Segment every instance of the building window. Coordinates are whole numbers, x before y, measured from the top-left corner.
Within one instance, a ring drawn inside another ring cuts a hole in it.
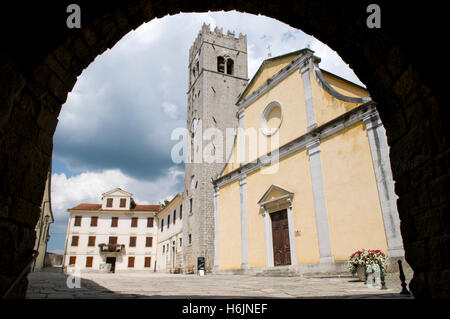
[[[115,236],[110,236],[109,239],[109,244],[117,244],[117,237]]]
[[[118,217],[112,217],[111,222],[111,227],[118,227]]]
[[[192,242],[192,236],[190,233],[188,236],[188,243],[191,244]]]
[[[165,245],[163,245],[162,249],[163,248],[162,254],[163,253],[164,255],[165,251]]]
[[[81,224],[82,216],[75,216],[75,219],[74,226],[81,226]]]
[[[180,210],[179,217],[181,221],[182,218],[182,205],[180,205]]]
[[[137,227],[138,225],[138,219],[137,217],[133,217],[131,221],[131,227]]]
[[[217,71],[221,73],[224,73],[225,71],[225,59],[223,57],[219,56],[218,58],[217,56]]]
[[[152,241],[153,237],[146,237],[146,247],[152,247]]]
[[[182,247],[182,238],[179,238],[179,246]]]
[[[173,213],[173,223],[175,226],[176,218],[176,210],[174,210]]]
[[[232,59],[228,59],[227,62],[227,74],[231,75],[233,74],[234,62]]]
[[[130,268],[134,268],[135,257],[133,256],[129,256],[128,259],[128,267]]]
[[[169,229],[170,225],[170,212],[167,217],[167,229]]]
[[[163,231],[164,227],[164,219],[162,219],[161,222],[161,233]]]
[[[151,266],[151,257],[145,257],[145,262],[144,267],[146,268],[150,268]]]
[[[72,236],[72,239],[71,246],[76,246],[74,247],[78,246],[79,238],[79,236]]]
[[[125,208],[126,206],[126,198],[121,198],[120,201],[120,206],[121,208]]]
[[[70,256],[69,261],[69,265],[75,265],[76,263],[76,256]]]
[[[133,236],[131,238],[130,236],[129,247],[136,247],[136,238],[137,237]]]
[[[193,207],[193,200],[191,197],[190,200],[189,214],[192,215]]]
[[[95,246],[96,237],[94,236],[89,236],[88,241],[88,246],[91,247]]]
[[[86,267],[88,268],[92,268],[93,262],[93,258],[92,256],[88,256],[87,258],[86,256]]]
[[[282,109],[280,103],[273,101],[267,105],[262,114],[260,122],[262,133],[267,136],[274,135],[279,129],[281,125],[282,121]]]
[[[108,198],[107,201],[106,207],[112,207],[113,205],[113,198]]]
[[[91,221],[90,226],[92,227],[96,227],[98,224],[98,217],[96,216],[91,216]]]
[[[147,220],[147,227],[153,227],[153,218],[152,217],[148,217]]]

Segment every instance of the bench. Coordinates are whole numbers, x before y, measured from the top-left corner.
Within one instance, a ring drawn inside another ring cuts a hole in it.
[[[184,273],[191,274],[195,273],[194,272],[194,265],[188,265],[184,267]]]

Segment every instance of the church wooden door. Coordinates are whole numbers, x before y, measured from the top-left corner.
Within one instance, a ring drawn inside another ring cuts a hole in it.
[[[290,247],[289,236],[288,221],[287,216],[287,210],[283,210],[270,214],[272,223],[272,237],[273,241],[274,263],[275,266],[284,265],[290,265],[291,263]]]

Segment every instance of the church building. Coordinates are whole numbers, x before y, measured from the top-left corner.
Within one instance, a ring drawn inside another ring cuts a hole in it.
[[[233,109],[238,115],[238,129],[232,150],[227,156],[227,162],[214,178],[214,270],[219,272],[261,270],[283,267],[297,272],[344,271],[350,254],[361,249],[380,249],[390,257],[399,257],[404,255],[389,157],[389,149],[384,129],[376,109],[376,103],[372,101],[366,89],[319,68],[320,59],[309,49],[304,49],[265,60],[236,102]]]

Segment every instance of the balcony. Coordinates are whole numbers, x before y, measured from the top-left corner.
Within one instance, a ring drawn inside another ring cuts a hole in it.
[[[98,245],[100,254],[101,253],[121,253],[124,251],[125,245],[123,244],[107,244],[103,243]]]

